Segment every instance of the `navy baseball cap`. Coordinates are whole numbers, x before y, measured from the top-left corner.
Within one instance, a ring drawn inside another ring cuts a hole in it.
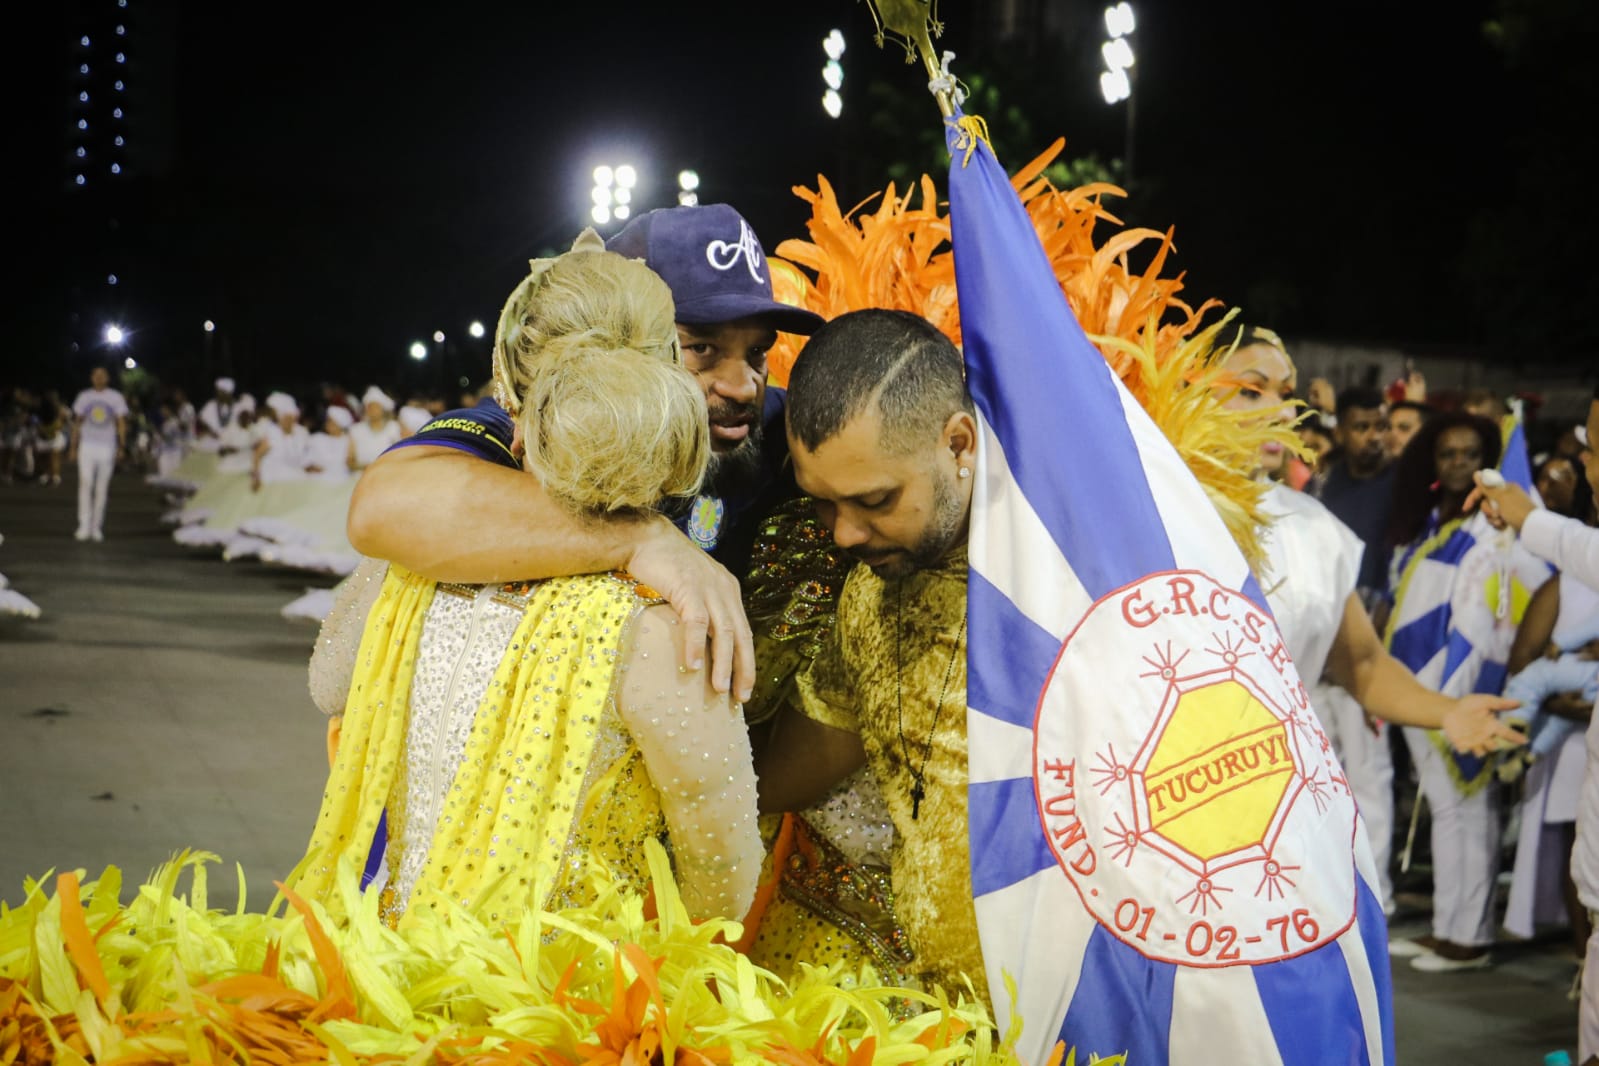
[[[674,299],[676,321],[692,324],[718,323],[759,315],[778,330],[804,335],[812,333],[825,322],[820,315],[775,300],[765,254],[749,223],[726,203],[654,209],[636,217],[606,243],[607,250],[642,261],[666,282]]]

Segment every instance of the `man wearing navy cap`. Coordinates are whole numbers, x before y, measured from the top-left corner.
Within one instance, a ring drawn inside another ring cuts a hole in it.
[[[443,416],[396,446],[367,468],[352,501],[347,527],[356,550],[446,582],[489,583],[618,569],[627,571],[668,598],[683,620],[685,664],[697,670],[708,631],[712,640],[712,680],[747,700],[754,680],[753,644],[734,574],[745,573],[756,528],[772,505],[797,493],[787,466],[783,391],[766,386],[766,356],[779,330],[807,335],[823,323],[820,316],[774,301],[765,255],[750,225],[727,204],[657,209],[636,218],[606,244],[609,250],[645,261],[672,289],[684,363],[704,387],[715,455],[703,494],[669,518],[579,518],[550,500],[510,455],[512,420],[493,400]]]

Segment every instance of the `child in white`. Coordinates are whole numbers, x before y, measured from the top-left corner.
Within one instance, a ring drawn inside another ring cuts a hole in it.
[[[104,367],[96,367],[91,374],[91,388],[78,393],[72,408],[75,419],[70,454],[77,459],[79,474],[78,527],[75,535],[78,540],[102,540],[104,515],[109,484],[118,455],[124,444],[129,409],[122,393],[109,387],[109,373]]]

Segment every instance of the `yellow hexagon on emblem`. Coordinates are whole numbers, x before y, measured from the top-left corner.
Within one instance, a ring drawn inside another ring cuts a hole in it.
[[[1266,705],[1261,696],[1234,674],[1222,680],[1206,679],[1193,688],[1176,683],[1169,697],[1174,700],[1149,749],[1141,774],[1150,830],[1204,863],[1253,846],[1264,846],[1297,770],[1287,724]]]

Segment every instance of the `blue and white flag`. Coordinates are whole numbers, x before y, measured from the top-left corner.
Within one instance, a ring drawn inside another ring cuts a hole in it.
[[[1501,424],[1503,447],[1499,470],[1507,482],[1521,487],[1536,497],[1533,473],[1525,437],[1523,421],[1519,414],[1505,416]]]
[[[1058,1040],[1077,1050],[1077,1060],[1125,1052],[1135,1066],[1392,1064],[1394,1057],[1387,937],[1374,864],[1349,790],[1256,581],[1196,479],[1077,325],[1018,197],[986,144],[968,155],[966,134],[951,123],[950,211],[965,357],[982,433],[970,539],[968,680],[972,881],[987,976],[1002,1030],[1013,1015],[1006,984],[1014,983],[1022,1062],[1042,1063]]]
[[[1480,511],[1442,524],[1435,511],[1418,540],[1395,553],[1394,603],[1387,632],[1387,649],[1427,687],[1453,697],[1476,693],[1501,694],[1508,676],[1508,662],[1514,636],[1533,593],[1553,572],[1549,565],[1521,547],[1513,531],[1495,530]],[[1498,469],[1507,482],[1518,485],[1536,497],[1521,418],[1510,416],[1500,425],[1503,449]],[[1469,796],[1487,785],[1491,778],[1492,759],[1457,753],[1438,730],[1430,736],[1458,788]]]

